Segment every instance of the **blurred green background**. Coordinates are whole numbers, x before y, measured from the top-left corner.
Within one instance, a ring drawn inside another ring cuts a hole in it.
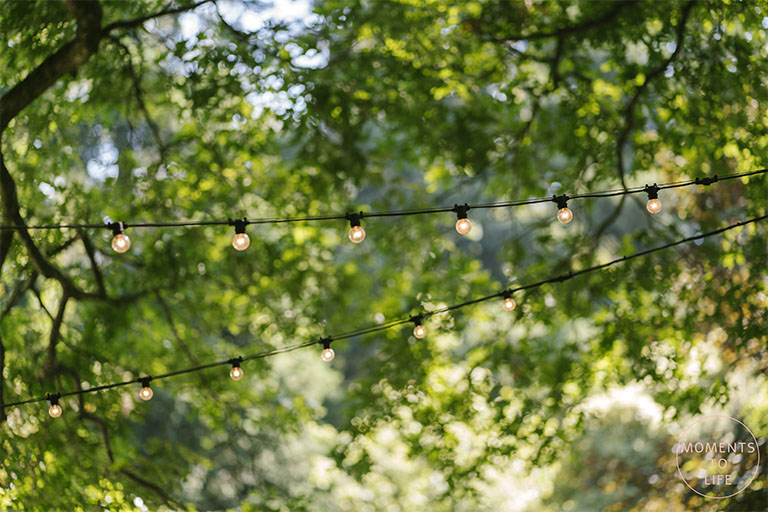
[[[768,2],[668,2],[372,0],[74,2],[37,1],[0,3],[1,224],[248,218],[428,207],[582,193],[766,168],[768,140]],[[133,386],[62,400],[63,417],[52,421],[44,403],[7,409],[0,439],[0,508],[17,511],[168,510],[305,511],[755,511],[768,509],[767,244],[764,224],[752,225],[515,297],[519,307],[509,314],[495,301],[429,319],[427,338],[416,341],[408,326],[333,344],[337,359],[324,365],[316,347],[244,364],[245,379],[233,383],[225,367],[154,383],[154,399],[141,403]],[[368,237],[360,246],[348,243],[346,221],[250,226],[251,247],[242,254],[231,249],[231,227],[128,230],[134,247],[122,256],[110,251],[108,229],[4,232],[0,239],[0,387],[4,402],[153,374],[318,338],[482,296],[765,214],[768,184],[764,176],[661,192],[664,210],[651,218],[643,195],[571,202],[576,219],[565,227],[554,220],[554,204],[469,212],[474,228],[467,238],[454,232],[454,214],[363,220]],[[672,445],[694,418],[712,413],[734,415],[751,428],[761,445],[760,474],[743,493],[726,500],[704,499],[688,489],[678,476]]]

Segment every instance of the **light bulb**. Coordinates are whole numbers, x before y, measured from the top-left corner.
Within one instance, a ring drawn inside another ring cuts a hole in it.
[[[646,207],[647,211],[652,214],[658,214],[662,209],[662,205],[661,201],[657,198],[653,198],[648,200]]]
[[[466,235],[471,231],[472,226],[471,221],[467,218],[461,218],[457,220],[457,221],[455,226],[456,230],[459,234]]]
[[[111,243],[111,246],[114,251],[118,253],[123,253],[127,252],[130,248],[131,242],[129,237],[123,233],[118,233],[113,236]]]
[[[322,361],[327,362],[331,362],[335,357],[335,353],[333,349],[329,347],[327,347],[323,349],[321,353],[321,357]]]
[[[505,297],[503,303],[504,309],[507,311],[512,311],[514,310],[516,306],[516,302],[510,297]]]
[[[348,237],[351,242],[356,243],[361,243],[365,239],[366,235],[365,230],[361,226],[357,225],[358,226],[352,226],[349,232]]]
[[[53,418],[57,418],[61,416],[62,414],[62,409],[58,403],[53,403],[49,408],[49,412],[48,410],[49,415]]]
[[[250,245],[250,241],[249,236],[245,233],[236,233],[233,238],[232,245],[237,251],[243,251],[247,249]]]
[[[147,385],[145,385],[140,389],[139,393],[139,397],[143,400],[146,401],[150,400],[153,396],[153,392],[151,388]]]
[[[125,253],[130,249],[131,243],[130,238],[125,233],[125,224],[122,222],[111,222],[107,224],[107,228],[111,229],[113,233],[113,237],[111,242],[111,246],[114,251],[118,253]]]
[[[573,213],[571,209],[567,207],[563,207],[558,210],[557,214],[557,218],[561,223],[565,224],[570,223],[573,219]]]
[[[237,381],[241,380],[244,375],[244,371],[242,369],[239,365],[234,365],[230,371],[230,376],[233,380]]]
[[[426,334],[426,330],[424,326],[420,324],[417,324],[414,328],[413,332],[415,337],[419,339],[425,338]]]

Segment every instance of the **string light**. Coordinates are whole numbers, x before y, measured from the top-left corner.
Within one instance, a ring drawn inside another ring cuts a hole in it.
[[[515,300],[511,297],[511,292],[505,291],[502,296],[503,298],[503,306],[506,311],[512,311],[516,308],[516,304]]]
[[[559,196],[553,195],[552,201],[556,203],[558,208],[557,217],[558,221],[564,224],[570,223],[573,219],[573,213],[571,209],[567,205],[567,201],[571,198],[568,196],[564,194]]]
[[[363,215],[363,211],[358,214],[347,214],[346,218],[350,221],[350,229],[348,235],[349,240],[354,243],[358,244],[365,240],[366,234],[365,230],[362,227],[360,222]]]
[[[152,379],[152,377],[146,377],[144,378],[138,379],[142,386],[139,392],[139,396],[142,400],[146,401],[150,400],[153,396],[153,392],[150,386],[150,382]]]
[[[646,206],[647,211],[652,214],[656,214],[662,211],[662,204],[658,197],[659,188],[655,182],[652,186],[646,185],[645,190],[648,196],[648,200]]]
[[[318,344],[323,344],[323,361],[331,361],[335,355],[330,346],[332,340],[347,339],[390,329],[411,322],[415,324],[414,336],[426,335],[426,330],[416,332],[416,327],[422,324],[423,319],[434,315],[453,311],[484,302],[510,296],[515,292],[533,289],[549,284],[561,283],[582,275],[600,270],[679,245],[696,241],[753,223],[764,221],[768,218],[767,214],[723,227],[715,230],[674,241],[661,246],[636,252],[630,255],[617,258],[608,262],[544,279],[539,281],[494,293],[449,306],[413,317],[408,317],[351,331],[315,341],[309,341],[272,349],[237,359],[242,361],[260,359],[297,350]],[[52,417],[59,417],[62,411],[58,401],[63,396],[81,395],[135,384],[137,379],[96,386],[65,393],[49,394],[41,398],[34,398],[2,404],[2,409],[48,400],[50,404],[49,413]],[[152,377],[144,378],[153,380],[169,378],[233,363],[233,358],[222,361],[213,362],[194,367],[180,369]],[[149,388],[148,381],[145,387]]]
[[[53,395],[49,394],[47,396],[47,400],[51,403],[48,411],[49,415],[53,418],[59,418],[62,414],[62,409],[59,404],[60,393],[59,395],[58,393]]]
[[[323,347],[321,354],[321,360],[327,363],[331,362],[335,358],[335,354],[334,350],[330,347],[331,339],[329,338],[325,338],[321,340]]]
[[[454,204],[454,210],[457,215],[457,221],[455,226],[456,230],[459,234],[466,235],[471,231],[472,225],[471,221],[468,218],[467,213],[470,208],[466,203],[463,205]]]
[[[231,378],[236,381],[240,381],[245,374],[240,366],[243,360],[242,356],[231,360],[232,367],[229,373]]]
[[[426,335],[426,330],[422,323],[423,319],[423,315],[418,315],[414,317],[413,316],[412,320],[414,324],[414,328],[413,333],[415,337],[419,339],[423,339]]]
[[[567,200],[594,198],[608,198],[646,192],[653,188],[657,194],[661,190],[692,186],[696,185],[707,186],[727,180],[738,179],[768,173],[768,168],[753,171],[723,176],[697,177],[693,180],[680,181],[650,186],[628,188],[598,192],[589,192],[570,196],[566,195],[510,201],[503,201],[480,204],[465,204],[461,206],[385,211],[351,214],[339,214],[259,219],[248,221],[244,218],[236,221],[230,220],[193,221],[189,220],[165,222],[134,222],[129,224],[131,228],[216,226],[225,225],[235,226],[235,237],[232,246],[239,251],[245,250],[250,244],[250,240],[245,231],[245,226],[251,224],[274,224],[300,222],[340,220],[350,220],[349,238],[354,243],[361,243],[365,238],[365,231],[360,224],[361,217],[398,217],[453,212],[457,214],[456,228],[458,233],[467,234],[471,229],[471,223],[468,218],[462,218],[461,211],[465,214],[469,209],[481,209],[504,208],[536,204],[553,201],[558,203],[557,219],[564,224],[573,221],[573,213],[567,206]],[[104,224],[79,224],[23,225],[0,225],[0,231],[13,230],[82,229],[104,228]],[[128,225],[122,222],[110,222],[105,226],[113,231],[112,248],[120,254],[130,250],[131,240],[124,232]],[[650,197],[646,207],[650,213],[658,213],[661,209],[661,203],[658,197]]]
[[[233,238],[232,245],[237,251],[245,251],[250,245],[250,238],[245,232],[245,228],[248,222],[246,218],[229,221],[230,225],[235,226],[235,234]]]
[[[111,242],[111,246],[114,251],[121,254],[127,252],[131,246],[130,238],[125,233],[125,226],[123,222],[112,222],[107,225],[113,232],[113,237]]]

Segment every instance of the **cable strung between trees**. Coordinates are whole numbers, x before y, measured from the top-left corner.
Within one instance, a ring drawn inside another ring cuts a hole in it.
[[[243,362],[270,357],[279,354],[290,352],[315,345],[323,345],[321,359],[329,363],[336,356],[331,346],[332,342],[382,331],[410,323],[414,323],[414,336],[421,339],[427,334],[423,322],[430,317],[502,297],[504,310],[510,311],[516,308],[512,294],[550,284],[559,283],[621,263],[680,245],[720,234],[733,229],[768,219],[768,214],[732,224],[712,231],[689,237],[657,247],[640,251],[597,265],[576,271],[572,271],[525,285],[505,289],[495,293],[460,303],[379,324],[318,339],[263,351],[247,356],[242,356],[177,370],[154,376],[142,376],[137,378],[64,393],[47,394],[46,396],[2,404],[2,409],[49,400],[50,404],[49,413],[54,418],[61,416],[62,409],[59,403],[60,398],[96,392],[114,388],[137,384],[143,385],[138,395],[144,400],[151,399],[152,393],[149,385],[150,381],[165,379],[222,366],[232,365],[230,375],[233,380],[240,380],[243,375],[241,366]]]
[[[125,233],[127,228],[147,228],[220,226],[224,225],[234,227],[235,233],[232,244],[237,251],[244,251],[250,246],[250,239],[246,232],[246,226],[251,225],[344,220],[350,223],[349,239],[354,243],[361,243],[365,238],[366,234],[361,224],[362,218],[399,217],[453,212],[457,215],[456,231],[464,236],[471,231],[471,222],[468,217],[468,211],[476,209],[506,208],[551,202],[557,205],[557,219],[564,224],[570,223],[574,217],[573,211],[567,206],[569,200],[612,197],[644,193],[648,196],[646,208],[650,214],[658,214],[662,208],[658,195],[661,190],[672,189],[697,185],[708,186],[718,182],[768,173],[768,168],[748,172],[721,176],[697,177],[692,180],[688,180],[597,192],[590,192],[571,196],[563,194],[545,198],[533,198],[521,200],[459,205],[431,208],[365,212],[308,216],[263,218],[250,220],[246,218],[238,219],[203,221],[138,222],[132,223],[121,221],[102,224],[55,224],[26,226],[12,225],[0,225],[0,230],[56,230],[72,228],[77,229],[108,229],[113,232],[112,247],[115,252],[124,253],[130,249],[131,243],[129,236]]]

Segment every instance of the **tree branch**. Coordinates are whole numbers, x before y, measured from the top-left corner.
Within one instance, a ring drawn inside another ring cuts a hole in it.
[[[14,231],[12,230],[5,230],[0,233],[0,271],[1,273],[4,262],[9,254],[13,239]]]
[[[32,239],[27,229],[18,229],[18,233],[30,259],[38,272],[46,278],[54,279],[60,283],[66,295],[77,300],[100,300],[118,304],[130,302],[147,293],[147,291],[140,291],[120,297],[112,298],[100,293],[87,292],[79,288],[56,266],[41,252]],[[15,183],[4,163],[2,154],[0,152],[0,199],[2,199],[3,212],[3,222],[11,225],[26,226],[25,222],[20,215]]]
[[[127,28],[138,25],[150,19],[163,15],[183,12],[213,0],[206,0],[183,7],[168,9],[137,19],[114,23],[101,29],[102,11],[98,1],[64,0],[76,19],[77,31],[74,39],[49,56],[25,78],[0,98],[0,137],[13,118],[60,79],[64,75],[73,73],[96,52],[101,38],[115,28]],[[77,288],[65,274],[43,256],[26,229],[19,229],[18,234],[24,247],[39,273],[45,277],[59,281],[67,295],[75,299],[108,299],[105,295],[89,293]],[[0,152],[0,201],[2,205],[2,220],[4,224],[27,226],[20,214],[16,185],[3,160]],[[14,231],[7,231],[0,234],[0,269],[9,253]],[[136,295],[123,298],[132,300]]]
[[[149,481],[126,469],[120,469],[120,472],[137,483],[149,489],[159,496],[167,506],[177,510],[181,510],[183,509],[179,503],[174,499],[163,489],[159,486]]]
[[[170,307],[162,296],[159,291],[155,291],[155,297],[160,305],[168,325],[175,340],[190,362],[197,367],[200,363],[189,347],[180,335],[176,327]],[[203,372],[197,372],[203,389],[213,392]]]
[[[663,73],[679,54],[683,47],[683,41],[685,33],[685,28],[691,11],[694,5],[695,0],[690,0],[683,8],[681,12],[681,17],[676,30],[676,47],[673,53],[659,65],[646,73],[644,82],[638,87],[624,110],[624,127],[617,137],[616,145],[617,159],[617,170],[621,181],[622,187],[626,190],[624,163],[624,159],[623,152],[629,136],[634,127],[634,112],[641,96],[652,80],[653,80]]]
[[[3,371],[5,367],[5,349],[4,342],[2,338],[2,331],[0,328],[0,423],[4,423],[7,417],[3,406],[4,402],[4,378]]]
[[[77,21],[77,31],[74,39],[49,56],[25,78],[0,98],[0,134],[4,131],[8,124],[19,112],[42,94],[63,76],[74,72],[96,52],[101,36],[101,29],[102,11],[98,1],[88,1],[64,0]]]
[[[125,20],[114,22],[108,25],[102,30],[101,34],[102,38],[115,29],[134,28],[143,25],[145,22],[158,17],[171,14],[177,14],[196,9],[198,7],[207,3],[213,2],[215,0],[201,0],[201,1],[191,4],[174,8],[169,8],[152,14],[129,20]]]
[[[526,34],[514,34],[501,37],[489,36],[489,39],[494,42],[505,42],[527,40],[535,40],[552,38],[556,38],[560,39],[569,36],[596,29],[614,20],[621,10],[634,2],[629,1],[615,1],[610,9],[600,16],[596,18],[585,20],[576,24],[552,30]]]
[[[7,315],[20,299],[22,295],[33,286],[38,276],[37,272],[33,271],[28,279],[20,281],[14,289],[5,305],[4,306],[0,315],[0,322],[2,322],[3,318]]]
[[[67,0],[67,4],[75,15],[78,25],[76,38],[47,58],[23,80],[0,98],[0,134],[17,114],[65,74],[73,72],[95,52],[98,46],[101,11],[98,2],[77,2],[73,0]],[[26,229],[17,230],[21,240],[39,273],[46,277],[58,280],[67,294],[76,297],[85,297],[89,295],[79,289],[57,268],[46,259],[34,243]],[[5,164],[2,153],[0,153],[0,198],[2,202],[2,218],[4,224],[26,226],[20,214],[16,185]],[[4,261],[10,248],[11,237],[3,237],[0,257]]]
[[[17,303],[26,291],[33,287],[38,275],[34,270],[27,280],[19,282],[14,290],[10,298],[3,308],[2,313],[0,313],[0,325],[7,314]],[[5,409],[2,407],[4,403],[4,385],[5,351],[5,346],[2,337],[2,329],[0,329],[0,423],[3,423],[7,417],[5,413]]]
[[[52,373],[56,365],[56,347],[60,336],[60,332],[64,317],[67,304],[69,297],[65,290],[62,295],[56,315],[53,321],[49,337],[49,342],[47,350],[46,360],[42,366],[40,374],[43,379]]]
[[[557,89],[560,79],[559,68],[560,62],[562,58],[564,46],[564,36],[557,36],[556,48],[550,64],[550,72],[553,89]]]
[[[92,269],[97,286],[100,295],[106,297],[107,294],[102,275],[99,267],[96,261],[94,246],[85,232],[81,230],[79,236],[83,243],[87,255],[90,261]]]
[[[596,253],[596,249],[598,248],[600,241],[606,230],[618,220],[620,214],[623,209],[627,195],[622,195],[619,202],[612,212],[605,218],[591,237],[590,249],[589,249],[588,254],[593,255],[593,260]]]
[[[85,408],[84,394],[77,395],[79,406],[79,418],[90,421],[96,424],[100,430],[107,455],[111,464],[115,463],[114,453],[112,449],[110,437],[106,422],[104,419],[92,413],[87,412]],[[157,494],[166,505],[173,508],[180,509],[178,503],[166,492],[160,487],[140,477],[132,472],[125,469],[120,469],[119,472],[152,491]],[[76,391],[82,391],[81,380],[78,373],[74,369],[62,364],[57,366],[72,378]]]
[[[161,137],[159,128],[150,115],[143,98],[143,91],[140,79],[132,63],[132,55],[129,48],[117,38],[110,36],[110,40],[122,50],[126,56],[126,62],[125,67],[132,81],[135,99],[148,125],[159,148],[160,156],[161,160],[165,160],[165,156],[167,152],[167,146]]]

